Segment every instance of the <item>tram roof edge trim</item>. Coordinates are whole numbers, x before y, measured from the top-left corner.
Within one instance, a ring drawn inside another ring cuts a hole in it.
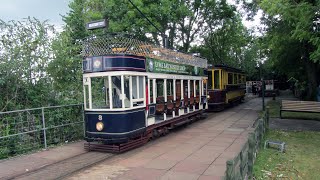
[[[105,34],[103,35],[91,36],[83,40],[82,43],[83,47],[82,52],[83,57],[102,56],[107,54],[111,55],[112,54],[128,54],[145,57],[157,59],[164,61],[189,65],[195,66],[203,68],[207,68],[207,59],[195,56],[188,54],[165,48],[159,46],[154,44],[141,41],[131,37],[127,37],[122,34]]]

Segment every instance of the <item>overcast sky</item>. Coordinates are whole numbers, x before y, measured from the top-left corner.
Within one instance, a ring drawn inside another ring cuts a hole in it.
[[[21,20],[28,17],[28,16],[32,17],[36,17],[38,19],[42,21],[49,20],[49,24],[52,24],[56,26],[56,28],[61,29],[63,24],[61,15],[65,15],[69,10],[68,4],[73,0],[0,0],[0,19],[5,21],[14,20]],[[258,16],[255,17],[255,21],[251,22],[243,20],[244,25],[250,28],[256,28],[257,24],[261,24],[259,19],[261,16],[261,11]],[[234,0],[226,0],[231,4],[235,4]]]
[[[5,21],[14,20],[22,20],[23,18],[27,18],[28,16],[33,17],[35,17],[41,21],[48,20],[50,24],[61,26],[63,23],[61,15],[66,15],[66,14],[69,10],[69,9],[68,5],[71,0],[0,0],[0,19]]]

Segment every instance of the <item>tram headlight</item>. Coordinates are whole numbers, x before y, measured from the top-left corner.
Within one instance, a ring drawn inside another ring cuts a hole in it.
[[[104,124],[102,122],[98,122],[97,124],[96,122],[96,128],[98,131],[102,131],[104,127]]]

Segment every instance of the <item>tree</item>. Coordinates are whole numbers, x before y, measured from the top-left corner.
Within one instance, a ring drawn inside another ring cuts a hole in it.
[[[295,75],[295,77],[301,81],[307,81],[308,86],[307,91],[307,99],[311,99],[315,98],[315,91],[317,86],[320,82],[319,74],[320,72],[320,35],[319,27],[320,15],[320,1],[308,0],[295,1],[289,0],[276,0],[270,1],[262,0],[259,4],[266,14],[264,23],[268,26],[267,33],[271,60],[278,62],[277,65],[286,68],[281,69],[285,72],[288,72],[288,65],[293,64],[297,67],[302,66],[305,73],[306,71],[306,76]],[[297,71],[297,68],[293,68],[290,72],[294,75]]]
[[[0,111],[5,111],[23,108],[45,106],[51,103],[54,103],[54,98],[51,94],[51,82],[46,73],[46,68],[52,57],[51,48],[51,43],[52,39],[50,35],[54,34],[54,28],[45,21],[41,22],[36,19],[28,18],[23,21],[15,21],[5,22],[0,20],[0,32],[1,37],[0,44]]]
[[[85,6],[86,0],[75,0],[69,4],[70,12],[62,18],[66,24],[64,28],[64,31],[57,36],[52,43],[53,59],[49,64],[47,70],[48,73],[53,80],[53,87],[57,94],[56,98],[60,100],[60,104],[68,103],[67,104],[73,103],[77,103],[82,101],[82,83],[81,85],[82,77],[82,60],[80,56],[82,47],[81,46],[81,40],[85,38],[88,34],[85,28]]]

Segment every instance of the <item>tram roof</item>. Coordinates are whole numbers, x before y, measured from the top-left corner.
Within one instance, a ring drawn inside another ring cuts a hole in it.
[[[231,72],[241,73],[245,73],[243,70],[229,66],[225,65],[220,64],[222,65],[208,65],[208,69],[224,69]]]
[[[190,65],[199,67],[203,68],[207,68],[207,59],[192,55],[161,47],[161,46],[141,41],[127,35],[121,34],[105,34],[103,35],[99,35],[91,36],[87,38],[82,41],[83,45],[82,55],[85,57],[99,56],[108,55],[113,55],[126,54],[131,55],[142,56],[161,60],[171,62]]]

